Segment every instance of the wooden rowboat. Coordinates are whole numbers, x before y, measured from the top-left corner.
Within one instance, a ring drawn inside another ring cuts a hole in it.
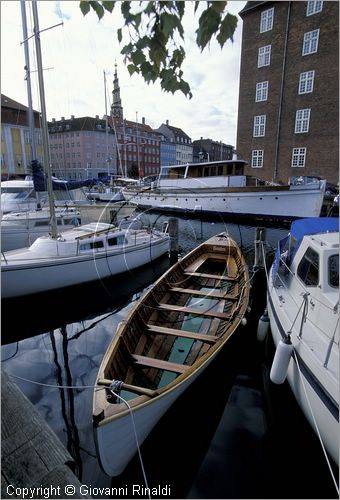
[[[93,402],[93,424],[98,457],[103,471],[111,476],[120,475],[137,450],[136,433],[139,446],[169,407],[203,371],[222,348],[238,326],[247,310],[249,295],[249,283],[248,268],[238,246],[225,232],[211,238],[189,253],[166,272],[141,299],[123,322],[119,324],[115,335],[105,354],[98,372]]]

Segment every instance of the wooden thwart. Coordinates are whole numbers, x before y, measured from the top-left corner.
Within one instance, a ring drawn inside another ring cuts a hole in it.
[[[170,304],[159,304],[158,309],[166,310],[171,311],[183,312],[187,314],[193,314],[201,316],[224,319],[230,319],[230,315],[222,312],[216,311],[206,311],[198,309],[182,306],[178,306]]]
[[[122,382],[121,387],[122,389],[134,392],[138,394],[145,395],[150,397],[154,397],[158,395],[158,391],[142,387],[129,384]],[[113,381],[108,379],[99,379],[98,381],[98,385],[102,385],[108,387],[112,384]]]
[[[171,328],[164,327],[156,325],[152,325],[148,324],[147,327],[147,332],[150,333],[155,334],[168,335],[180,337],[187,338],[213,344],[218,340],[218,337],[210,335],[202,334],[197,333],[184,330],[180,330]]]
[[[168,291],[172,292],[176,292],[193,295],[194,296],[201,296],[209,298],[227,299],[230,300],[237,300],[238,297],[236,295],[228,294],[224,292],[214,292],[191,289],[178,287],[173,287]]]
[[[143,366],[153,368],[169,371],[182,374],[190,367],[188,366],[166,361],[133,354],[132,356],[134,364]]]
[[[206,278],[210,278],[218,280],[233,281],[237,281],[239,278],[239,276],[234,276],[220,275],[203,273],[191,272],[186,272],[183,274],[190,276]]]

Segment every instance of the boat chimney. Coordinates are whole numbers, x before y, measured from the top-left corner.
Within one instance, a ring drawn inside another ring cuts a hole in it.
[[[71,115],[71,120],[72,120],[76,117],[74,115]]]
[[[166,123],[167,127],[169,124],[169,120],[167,118]]]
[[[145,125],[145,117],[142,117],[142,124]]]
[[[64,121],[65,119],[65,117],[61,117],[61,121]]]

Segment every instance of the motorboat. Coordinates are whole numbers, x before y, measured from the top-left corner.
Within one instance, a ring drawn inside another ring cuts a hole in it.
[[[151,186],[135,188],[131,187],[126,187],[123,192],[127,200],[141,208],[164,212],[185,213],[195,216],[215,216],[250,220],[291,221],[297,218],[316,217],[320,216],[325,193],[326,181],[317,179],[307,184],[298,183],[283,185],[267,182],[252,176],[244,175],[244,168],[247,163],[243,160],[234,158],[230,160],[194,163],[169,166],[162,166],[158,179]]]
[[[276,349],[270,373],[271,381],[279,385],[287,380],[296,399],[308,421],[319,438],[329,457],[338,465],[339,461],[339,218],[319,217],[297,220],[292,223],[290,233],[279,242],[276,256],[268,277],[268,296],[267,307],[272,336]]]

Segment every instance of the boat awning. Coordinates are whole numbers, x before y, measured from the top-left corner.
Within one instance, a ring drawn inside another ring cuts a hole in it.
[[[291,226],[291,235],[299,242],[301,242],[304,236],[314,234],[329,232],[335,232],[339,231],[339,218],[329,217],[319,217],[313,218],[299,219],[293,222]]]

